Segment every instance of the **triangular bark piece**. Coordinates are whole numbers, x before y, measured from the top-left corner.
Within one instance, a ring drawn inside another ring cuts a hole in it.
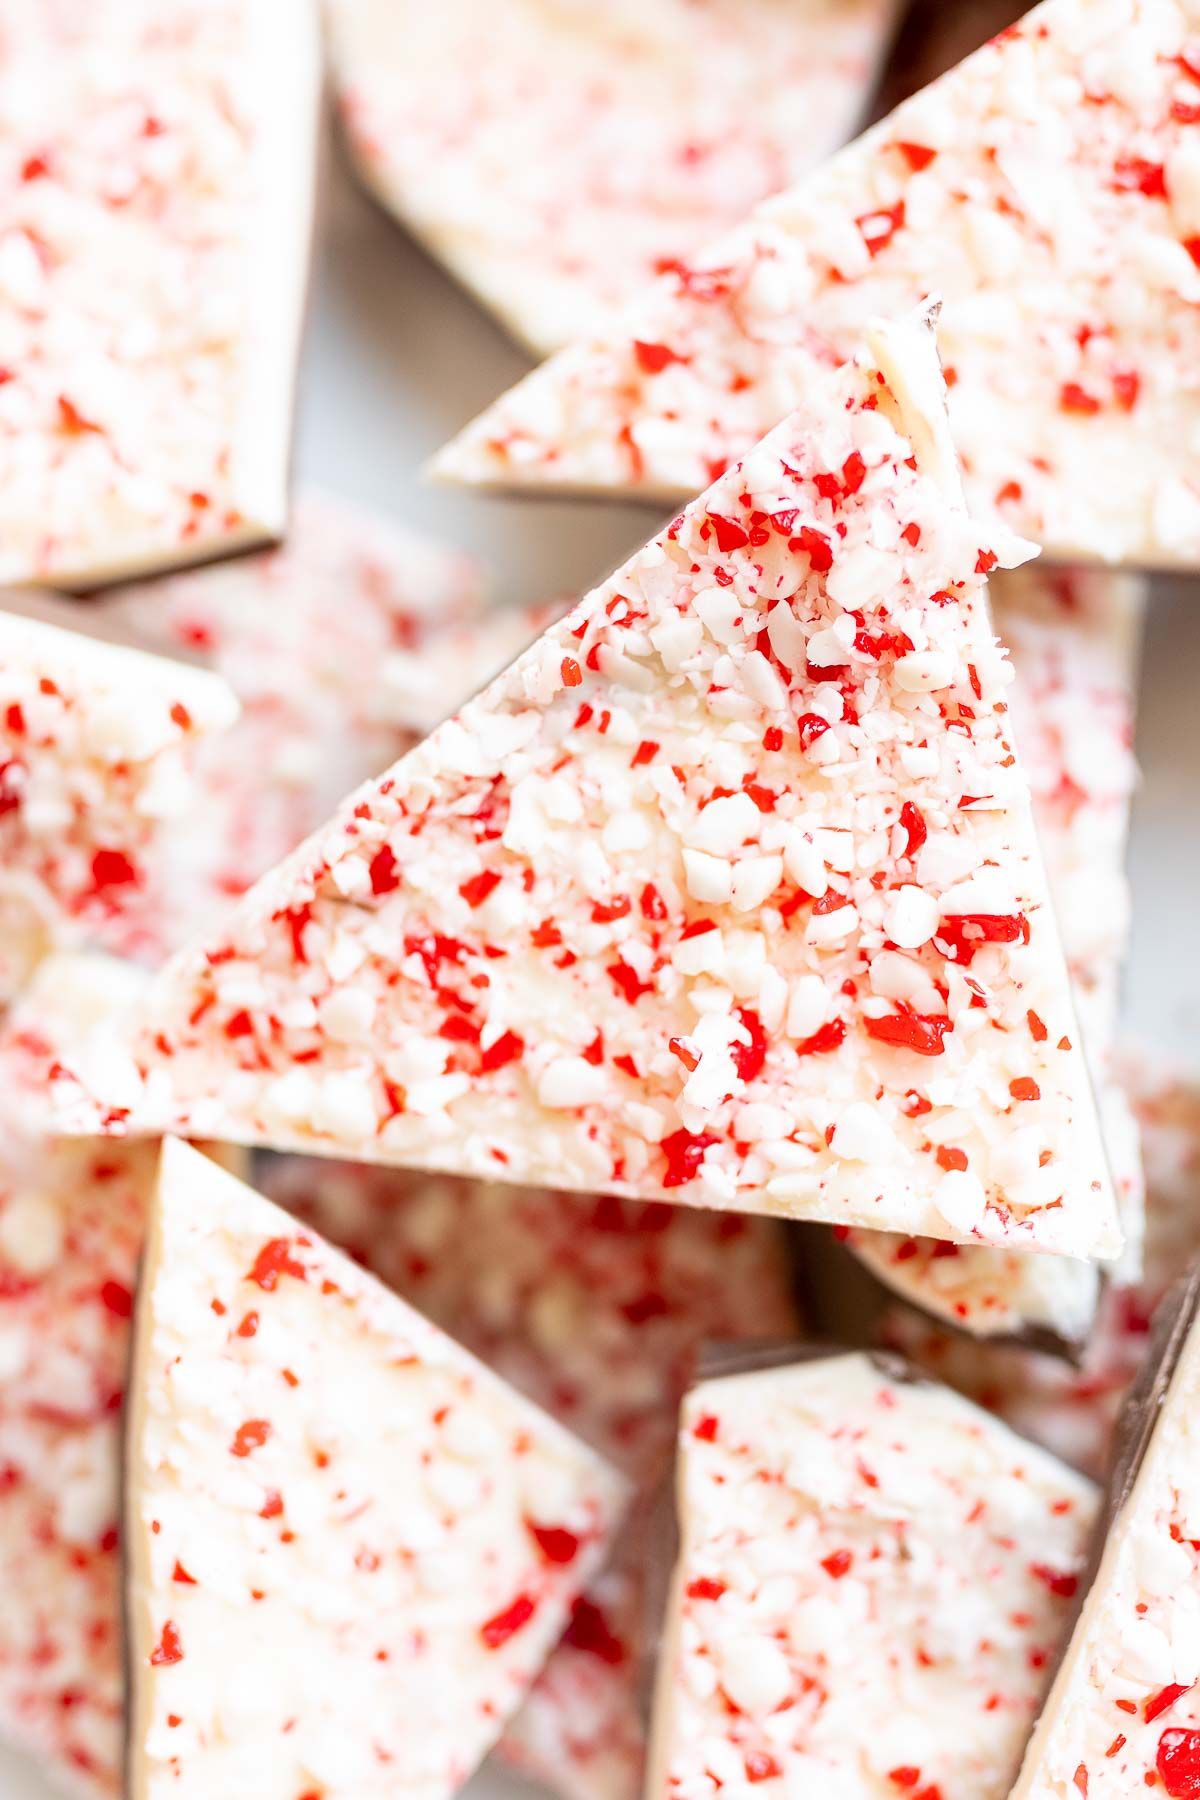
[[[7,613],[0,613],[0,1005],[11,999],[45,952],[84,940],[110,941],[126,909],[135,910],[150,861],[172,818],[187,813],[195,800],[194,759],[197,738],[229,726],[238,714],[233,693],[213,674]]]
[[[1181,1800],[1200,1791],[1200,1567],[1196,1422],[1200,1393],[1200,1332],[1196,1327],[1198,1276],[1194,1273],[1163,1305],[1156,1328],[1157,1342],[1125,1411],[1101,1559],[1015,1787],[1012,1800],[1046,1800],[1085,1794],[1088,1800],[1122,1800],[1149,1790]]]
[[[478,0],[441,0],[432,8],[411,0],[332,0],[327,9],[334,78],[348,146],[364,184],[522,341],[540,355],[609,322],[615,310],[662,270],[739,221],[762,198],[787,186],[845,141],[860,124],[898,9],[895,0],[654,0],[607,0],[603,7],[544,5],[538,0],[509,0],[499,19]],[[762,53],[770,42],[771,80],[763,84]]]
[[[314,202],[321,74],[316,0],[175,0],[167,29],[159,7],[98,2],[80,9],[52,5],[18,6],[6,24],[2,135],[7,169],[3,382],[0,407],[6,473],[0,500],[0,581],[81,587],[229,554],[280,536],[286,521],[292,397],[301,330]]]
[[[1007,664],[989,632],[982,574],[997,558],[960,509],[932,336],[919,324],[879,330],[875,359],[830,375],[813,410],[792,418],[494,682],[248,895],[226,931],[176,960],[149,998],[123,1097],[107,1110],[107,1129],[166,1129],[468,1173],[1090,1255],[1119,1247],[1093,1108],[1022,777],[1006,734]],[[53,1090],[63,1121],[96,1123],[62,1070]],[[936,1156],[952,1122],[957,1160]]]
[[[1126,1238],[1120,1278],[1127,1284],[1137,1277],[1142,1195],[1136,1129],[1109,1067],[1120,977],[1128,944],[1130,903],[1123,863],[1135,772],[1131,749],[1144,591],[1138,581],[1094,571],[1035,566],[997,575],[990,585],[993,622],[1010,651],[1016,676],[1010,696],[1014,731],[1033,795],[1034,815],[1067,958],[1082,1037],[1100,1096],[1101,1124]],[[1094,1265],[946,1245],[891,1233],[852,1232],[850,1247],[894,1292],[978,1336],[1034,1335],[1077,1346],[1087,1337],[1099,1296],[1099,1274]]]
[[[647,1654],[647,1518],[670,1460],[679,1402],[704,1343],[796,1338],[800,1330],[786,1228],[775,1221],[533,1189],[517,1189],[304,1157],[272,1158],[263,1178],[267,1195],[329,1238],[632,1478],[640,1503],[622,1527],[611,1564],[576,1603],[568,1630],[497,1747],[502,1760],[569,1800],[632,1800],[641,1791],[644,1749],[640,1688]]]
[[[478,419],[441,457],[439,472],[461,480],[663,495],[693,493],[795,405],[825,362],[850,355],[866,321],[938,293],[943,299],[942,349],[952,379],[951,418],[973,506],[980,517],[997,515],[1059,555],[1185,566],[1200,563],[1200,456],[1193,424],[1200,384],[1200,18],[1193,4],[1164,7],[1156,0],[1123,0],[1100,9],[1050,0],[904,105],[809,178],[761,206],[745,224],[648,291],[609,332],[571,346]]]
[[[624,1496],[623,1481],[592,1453],[383,1287],[280,1211],[182,1144],[167,1143],[150,1227],[137,1315],[127,1447],[131,1715],[128,1790],[131,1799],[241,1792],[364,1800],[397,1794],[442,1800],[461,1787],[519,1703],[566,1622],[573,1599],[601,1563]],[[258,1671],[247,1705],[247,1669]]]
[[[959,1794],[1005,1800],[1044,1684],[1043,1671],[1066,1629],[1097,1503],[1093,1485],[948,1390],[866,1356],[816,1357],[806,1362],[712,1379],[693,1389],[682,1410],[677,1498],[681,1541],[659,1666],[648,1800],[702,1790],[706,1780],[738,1788],[762,1782],[786,1793],[845,1797],[902,1793],[924,1800]]]

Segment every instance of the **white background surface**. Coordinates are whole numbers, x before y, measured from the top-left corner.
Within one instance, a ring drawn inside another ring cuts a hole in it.
[[[592,585],[656,529],[654,511],[609,505],[488,499],[422,484],[422,463],[458,426],[522,373],[528,364],[490,321],[345,181],[331,156],[325,219],[314,272],[313,306],[300,395],[296,477],[365,503],[481,556],[494,574],[498,599],[527,601]],[[1138,744],[1143,773],[1132,844],[1136,926],[1125,1008],[1131,1025],[1150,1045],[1200,1053],[1200,589],[1200,582],[1165,585],[1154,595],[1145,648]],[[19,1759],[0,1750],[0,1800],[52,1800],[56,1793]],[[471,1788],[475,1800],[512,1800],[528,1788],[488,1769]]]

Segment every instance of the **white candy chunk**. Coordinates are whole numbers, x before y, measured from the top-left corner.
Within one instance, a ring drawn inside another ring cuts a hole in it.
[[[679,1440],[678,1505],[681,1542],[659,1667],[647,1796],[705,1792],[713,1777],[740,1794],[766,1782],[786,1792],[846,1797],[898,1787],[901,1770],[940,1792],[1005,1800],[1042,1692],[1039,1664],[1070,1620],[1070,1591],[1084,1564],[1096,1500],[1091,1484],[945,1389],[914,1379],[899,1366],[848,1355],[703,1382],[684,1401]],[[807,1705],[819,1681],[822,1705]]]
[[[166,1145],[143,1275],[131,1396],[128,1527],[132,1694],[129,1790],[136,1800],[247,1790],[292,1796],[317,1777],[330,1797],[449,1796],[462,1785],[520,1701],[568,1617],[572,1601],[603,1559],[624,1489],[600,1459],[394,1296],[285,1215],[177,1142]],[[246,1705],[244,1673],[225,1649],[248,1605],[266,1678]]]

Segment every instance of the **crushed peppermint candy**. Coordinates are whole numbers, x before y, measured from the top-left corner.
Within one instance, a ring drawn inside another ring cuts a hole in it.
[[[659,1671],[647,1796],[669,1800],[762,1782],[790,1794],[905,1796],[1005,1800],[1060,1637],[1066,1628],[1096,1509],[1091,1484],[948,1391],[867,1356],[838,1356],[706,1381],[689,1395],[680,1418],[678,1504],[681,1541]]]
[[[1190,567],[1200,564],[1200,451],[1194,425],[1200,378],[1200,15],[1195,0],[1050,0],[888,116],[861,139],[660,280],[606,329],[571,345],[478,418],[440,457],[440,473],[463,481],[671,495],[692,493],[742,454],[788,409],[828,361],[852,355],[865,323],[939,293],[944,302],[941,336],[954,430],[973,511],[1029,534],[1056,556]],[[637,353],[647,341],[662,349],[650,366]]]
[[[237,716],[237,700],[223,681],[214,675],[6,612],[0,614],[0,1006],[12,1000],[45,954],[72,944],[107,941],[138,906],[152,860],[173,828],[190,819],[197,796],[196,765],[205,737],[227,731]]]
[[[1137,667],[1144,593],[1138,582],[1087,569],[1045,569],[1035,566],[995,576],[990,586],[993,618],[1017,671],[1010,698],[1015,736],[1027,772],[1050,891],[1069,967],[1083,1042],[1097,1085],[1102,1128],[1126,1238],[1120,1278],[1126,1285],[1137,1277],[1141,1188],[1136,1139],[1126,1103],[1109,1070],[1120,974],[1128,944],[1130,907],[1123,855],[1136,772],[1131,749]],[[1065,1344],[1082,1343],[1093,1321],[1100,1296],[1096,1267],[1067,1259],[1042,1259],[885,1233],[852,1232],[849,1246],[883,1281],[906,1299],[978,1336],[1047,1333]]]
[[[5,476],[0,504],[0,581],[85,586],[231,553],[276,538],[285,526],[292,387],[299,344],[314,199],[321,74],[316,8],[307,0],[172,0],[168,21],[153,0],[2,1],[0,111],[4,232],[0,247],[0,429]]]
[[[334,1800],[446,1800],[462,1785],[512,1715],[605,1553],[625,1497],[624,1481],[595,1455],[392,1294],[276,1208],[179,1142],[166,1143],[140,1293],[128,1429],[127,1547],[131,1682],[130,1800],[227,1793],[252,1769],[271,1770],[271,1791]],[[253,1647],[253,1704],[246,1706],[246,1656],[229,1657],[230,1640]]]
[[[1008,662],[989,632],[982,573],[1025,547],[982,540],[961,509],[932,335],[922,320],[878,329],[864,364],[832,372],[809,403],[406,759],[348,800],[334,822],[246,896],[224,932],[180,955],[154,984],[114,1102],[97,1106],[66,1069],[50,1085],[66,1128],[162,1129],[510,1180],[855,1224],[1084,1256],[1113,1254],[1121,1244],[1066,975],[1037,856],[1027,788],[1007,732]]]
[[[474,0],[331,0],[328,13],[335,86],[349,147],[365,184],[525,343],[542,355],[579,333],[601,328],[641,286],[734,224],[764,197],[786,187],[848,139],[861,120],[897,11],[896,0],[743,0],[607,0],[600,8],[572,0],[511,0],[497,12]],[[671,352],[650,341],[638,346],[640,367],[662,367]],[[770,83],[763,83],[762,54],[770,44]]]

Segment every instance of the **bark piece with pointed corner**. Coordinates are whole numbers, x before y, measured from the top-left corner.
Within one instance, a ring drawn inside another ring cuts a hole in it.
[[[126,1541],[131,1680],[129,1792],[133,1800],[251,1790],[281,1800],[314,1790],[333,1800],[450,1796],[465,1781],[521,1700],[567,1620],[573,1600],[600,1565],[625,1496],[619,1475],[381,1285],[260,1197],[177,1142],[167,1142],[150,1228],[138,1305],[127,1437]],[[256,1671],[248,1704],[246,1669]]]
[[[1093,1485],[953,1394],[886,1360],[839,1355],[707,1380],[692,1390],[681,1413],[677,1499],[681,1540],[660,1661],[647,1796],[662,1800],[714,1777],[724,1785],[778,1781],[779,1791],[852,1797],[898,1792],[1004,1800],[1061,1635],[1066,1630],[1097,1504]]]
[[[989,587],[994,623],[1011,653],[1016,677],[1010,696],[1014,731],[1033,794],[1034,815],[1067,959],[1084,1046],[1097,1088],[1102,1129],[1127,1242],[1116,1277],[1126,1286],[1138,1277],[1143,1196],[1136,1128],[1110,1067],[1120,972],[1128,946],[1130,905],[1123,861],[1136,772],[1131,749],[1144,589],[1139,582],[1094,571],[1033,567],[996,576]],[[889,1288],[936,1316],[980,1337],[1030,1336],[1070,1347],[1082,1344],[1096,1315],[1101,1280],[1096,1266],[1060,1258],[1054,1263],[1010,1253],[950,1246],[888,1233],[852,1232],[849,1246]]]
[[[1013,1800],[1070,1800],[1083,1793],[1091,1800],[1112,1800],[1150,1789],[1175,1798],[1195,1795],[1200,1774],[1200,1544],[1197,1421],[1200,1392],[1200,1331],[1196,1330],[1200,1277],[1194,1270],[1162,1304],[1151,1352],[1122,1415],[1104,1532],[1102,1555],[1013,1791]]]
[[[561,1642],[497,1747],[504,1761],[570,1800],[632,1800],[641,1790],[644,1748],[639,1688],[646,1651],[647,1513],[669,1463],[678,1405],[704,1343],[796,1338],[801,1327],[793,1296],[787,1230],[775,1221],[597,1197],[510,1188],[307,1158],[273,1159],[264,1180],[267,1194],[336,1243],[632,1478],[640,1503],[622,1528],[612,1564],[581,1598]]]
[[[861,122],[898,7],[893,0],[610,0],[601,8],[566,0],[511,0],[498,14],[475,0],[443,0],[434,8],[409,0],[330,0],[327,11],[335,85],[350,152],[366,185],[520,341],[542,355],[581,333],[599,328],[646,282],[732,225],[763,197],[788,185],[843,143]],[[764,47],[770,56],[770,81],[763,81]],[[647,344],[642,354],[652,366],[657,347]]]
[[[237,717],[237,701],[218,676],[3,612],[0,629],[0,1005],[10,1001],[47,951],[89,941],[106,944],[128,909],[135,910],[149,864],[172,819],[188,813],[196,798],[195,764],[202,737],[228,728]]]
[[[285,527],[293,394],[312,230],[321,74],[316,0],[177,0],[168,30],[153,0],[93,0],[86,6],[6,0],[0,12],[6,56],[0,83],[0,142],[3,146],[5,241],[0,429],[6,479],[0,501],[0,580],[81,588],[242,551],[279,537]]]
[[[1192,426],[1200,380],[1200,178],[1194,131],[1200,112],[1200,12],[1195,1],[1121,0],[1100,10],[1079,0],[1048,0],[824,165],[648,291],[609,329],[575,343],[501,399],[440,455],[440,474],[479,483],[670,496],[693,493],[802,399],[827,362],[851,355],[866,321],[940,293],[952,420],[973,507],[981,518],[1001,517],[1059,558],[1195,568],[1200,561],[1200,459]],[[650,365],[638,353],[646,343],[657,348]]]
[[[984,574],[1010,546],[981,536],[962,510],[932,332],[922,319],[879,329],[862,364],[831,372],[821,392],[413,753],[348,800],[336,819],[244,899],[225,932],[178,957],[154,988],[107,1127],[174,1130],[517,1181],[898,1229],[1077,1255],[1112,1254],[1120,1242],[1065,972],[1037,852],[1026,785],[1007,735],[1008,666],[985,617]],[[64,1125],[96,1124],[87,1095],[61,1070],[52,1094]],[[937,1157],[954,1119],[956,1161]]]

